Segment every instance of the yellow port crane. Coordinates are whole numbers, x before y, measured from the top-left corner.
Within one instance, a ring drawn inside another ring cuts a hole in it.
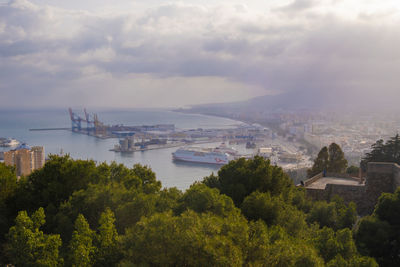
[[[105,135],[107,131],[107,126],[105,126],[100,120],[99,122],[98,116],[97,114],[93,114],[93,119],[95,131],[96,136],[97,135]]]

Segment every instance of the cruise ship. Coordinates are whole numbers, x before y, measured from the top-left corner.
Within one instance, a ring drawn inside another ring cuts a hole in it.
[[[218,149],[207,148],[193,147],[188,147],[184,148],[179,148],[176,152],[172,153],[173,157],[173,160],[190,162],[201,163],[214,164],[218,164],[223,165],[228,163],[229,161],[234,159],[233,156]]]
[[[3,147],[14,147],[19,145],[21,143],[15,139],[10,139],[0,138],[0,146]]]

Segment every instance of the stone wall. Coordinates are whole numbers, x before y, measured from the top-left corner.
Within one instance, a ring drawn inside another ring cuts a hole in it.
[[[338,195],[344,199],[345,203],[355,202],[357,206],[357,210],[360,215],[366,215],[372,213],[375,206],[380,195],[385,192],[389,193],[393,193],[400,184],[400,166],[394,163],[368,163],[365,185],[360,183],[360,185],[351,185],[329,184],[326,185],[325,189],[318,189],[306,188],[307,195],[314,200],[322,200],[329,201],[336,195]],[[348,178],[341,175],[329,174],[329,177]],[[314,182],[319,178],[315,177]]]
[[[323,173],[322,172],[318,174],[309,179],[307,179],[304,183],[305,186],[307,186],[313,183],[319,179],[323,177]]]
[[[394,176],[393,187],[393,191],[395,191],[400,185],[400,166],[396,164],[395,163],[394,170]]]
[[[393,193],[400,184],[399,179],[400,166],[394,163],[368,163],[367,169],[366,186],[366,191],[365,200],[368,204],[368,213],[372,212],[376,204],[379,197],[382,193]]]
[[[327,200],[327,195],[326,191],[322,189],[306,188],[306,192],[307,196],[311,198],[312,200],[316,201],[320,201]]]
[[[357,210],[359,214],[364,214],[368,211],[368,207],[366,207],[366,202],[364,201],[365,195],[365,185],[347,185],[331,184],[327,184],[325,189],[320,189],[306,188],[307,196],[316,201],[331,201],[336,194],[342,198],[347,205],[351,202],[355,202],[357,206]]]

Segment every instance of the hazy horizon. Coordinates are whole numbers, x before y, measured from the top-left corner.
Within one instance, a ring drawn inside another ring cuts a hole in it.
[[[0,107],[5,108],[72,107],[105,108],[170,108],[209,103],[235,102],[258,96],[291,92],[295,95],[303,94],[326,105],[358,105],[365,109],[372,105],[376,108],[398,107],[400,76],[398,72],[400,30],[397,25],[400,21],[400,3],[396,1],[291,0],[287,1],[212,1],[208,0],[164,1],[160,0],[140,1],[119,0],[115,1],[98,0],[94,1],[26,0],[0,1]]]

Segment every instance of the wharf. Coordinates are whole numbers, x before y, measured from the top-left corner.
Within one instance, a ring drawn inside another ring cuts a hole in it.
[[[127,150],[127,151],[119,149],[110,149],[110,151],[125,153],[130,153],[140,151],[144,151],[153,150],[170,148],[177,147],[185,145],[185,143],[181,142],[177,143],[173,143],[164,145],[151,145],[145,148],[140,148],[133,150]]]
[[[148,147],[144,148],[140,148],[133,150],[127,150],[115,149],[110,149],[109,151],[119,152],[124,153],[131,153],[140,151],[140,152],[152,150],[164,149],[189,145],[188,143],[182,142],[176,142],[172,143],[163,145],[149,145]],[[211,139],[213,140],[201,141],[190,143],[191,144],[202,144],[213,143],[221,141],[220,139]]]

